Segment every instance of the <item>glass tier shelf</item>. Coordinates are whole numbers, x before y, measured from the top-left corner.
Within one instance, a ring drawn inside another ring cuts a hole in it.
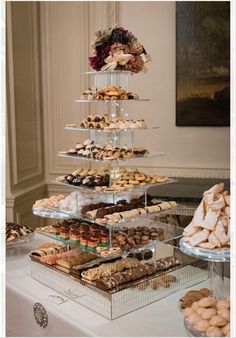
[[[33,206],[32,210],[33,214],[40,217],[48,218],[63,219],[68,218],[70,217],[70,213],[69,211],[65,213],[59,210],[52,209],[46,208],[34,208]],[[72,211],[71,214],[73,214]]]
[[[151,240],[151,238],[147,244],[142,244],[134,246],[128,250],[122,250],[113,255],[112,256],[112,258],[116,256],[123,256],[128,254],[129,253],[139,252],[145,249],[151,248],[155,248],[158,244],[159,243],[163,243],[168,242],[172,240],[177,239],[181,237],[183,232],[183,228],[173,225],[169,224],[157,223],[155,221],[155,225],[159,228],[163,229],[164,231],[164,236],[162,240]],[[89,250],[89,249],[82,247],[84,246],[81,247],[79,243],[77,244],[73,243],[70,239],[66,240],[60,237],[60,235],[56,235],[52,233],[43,231],[38,228],[37,228],[36,232],[49,238],[61,243],[69,245],[74,248],[77,247],[84,251],[93,253],[99,257],[103,257],[105,256],[101,256],[98,252]],[[151,228],[152,227],[154,223],[150,222],[152,223],[148,224],[146,225]],[[111,226],[111,236],[113,232]],[[122,230],[122,225],[120,228],[121,232]],[[111,238],[110,236],[110,241],[112,241],[112,237]],[[106,258],[110,258],[111,256],[110,256]],[[110,245],[111,249],[112,245]]]
[[[119,163],[137,160],[149,158],[153,158],[163,156],[169,155],[166,153],[155,151],[151,151],[147,154],[142,156],[136,156],[129,159],[123,159],[105,160],[93,158],[85,157],[87,156],[71,155],[66,152],[64,153],[58,153],[57,156],[65,158],[68,158],[82,160],[95,162],[106,163]]]
[[[168,211],[178,208],[183,206],[177,204],[175,208],[171,208],[163,210],[159,212],[142,214],[135,216],[131,218],[120,219],[115,223],[111,224],[105,223],[99,223],[94,219],[82,214],[78,211],[65,210],[61,210],[54,208],[50,208],[48,207],[43,209],[43,208],[38,209],[33,207],[32,209],[34,214],[38,216],[50,218],[63,218],[61,219],[68,218],[80,219],[83,221],[87,222],[108,228],[109,229],[113,227],[122,226],[124,225],[128,227],[138,226],[138,225],[142,226],[146,219],[147,222],[151,221],[149,220],[154,221],[153,226],[157,221],[155,217],[160,215],[159,214],[163,215],[163,213],[168,213]]]
[[[86,248],[81,247],[79,243],[77,244],[74,243],[70,240],[66,240],[59,238],[61,237],[53,234],[43,232],[39,230],[36,232],[46,237],[69,246],[74,249],[74,248],[78,248],[83,251],[91,253],[100,258],[104,258],[104,260],[128,255],[128,253],[134,253],[139,252],[146,249],[153,248],[154,248],[154,246],[157,241],[150,240],[150,242],[148,244],[131,248],[129,251],[118,251],[115,255],[115,253],[105,257],[96,251],[93,251]],[[109,249],[108,246],[107,249]]]
[[[74,100],[74,102],[79,103],[114,103],[112,104],[117,105],[118,102],[132,102],[136,101],[141,102],[146,102],[150,100],[147,98],[138,98],[140,99],[135,99],[119,100],[95,100],[89,99],[91,100],[87,99],[78,99]]]
[[[61,185],[70,188],[70,189],[83,191],[87,193],[109,194],[113,194],[117,195],[122,194],[128,192],[138,191],[141,190],[148,189],[152,187],[162,186],[163,185],[172,183],[176,183],[178,181],[175,179],[170,179],[167,181],[162,183],[158,183],[142,185],[134,185],[133,187],[129,188],[124,188],[124,190],[120,190],[106,191],[98,191],[94,189],[96,188],[90,188],[86,186],[82,185],[78,186],[73,185],[66,182],[63,182],[55,180],[50,181],[51,183]]]
[[[190,256],[200,258],[200,259],[212,262],[229,262],[230,260],[230,250],[228,249],[224,249],[208,250],[204,250],[200,248],[191,246],[182,239],[180,241],[180,248],[182,252]]]
[[[127,132],[131,132],[139,130],[155,130],[161,128],[157,126],[152,126],[154,127],[140,128],[133,128],[115,129],[96,129],[90,128],[72,127],[66,127],[63,129],[70,131],[84,131],[88,132],[89,131],[100,133],[114,133],[112,134]]]
[[[126,70],[115,70],[99,71],[94,71],[92,70],[90,71],[83,72],[80,74],[85,75],[89,75],[87,74],[95,75],[99,75],[110,74],[108,75],[117,74],[124,74],[131,75],[135,74],[130,71]]]

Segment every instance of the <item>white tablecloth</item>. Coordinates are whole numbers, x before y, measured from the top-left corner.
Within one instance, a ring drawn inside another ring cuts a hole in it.
[[[185,291],[179,292],[164,299],[112,321],[106,319],[69,299],[65,302],[59,305],[54,303],[46,297],[50,295],[61,295],[49,288],[32,279],[30,275],[29,262],[29,257],[25,256],[14,260],[7,261],[6,304],[6,336],[17,336],[32,337],[36,336],[49,337],[75,337],[82,336],[123,337],[186,337],[187,335],[183,323],[183,318],[178,308],[178,301],[180,297]],[[33,307],[36,302],[43,304],[48,314],[48,326],[42,329],[37,323],[34,317],[33,311]],[[45,238],[37,234],[35,239],[31,244],[32,249],[37,247]],[[209,286],[207,282],[199,284],[199,288]]]

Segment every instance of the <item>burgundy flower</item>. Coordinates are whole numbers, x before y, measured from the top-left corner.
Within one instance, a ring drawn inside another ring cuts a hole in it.
[[[90,57],[89,58],[90,66],[97,71],[101,70],[101,69],[104,65],[105,64],[104,60],[109,54],[111,46],[109,45],[99,45],[101,46],[97,46],[95,50],[96,50],[96,54],[94,56]]]

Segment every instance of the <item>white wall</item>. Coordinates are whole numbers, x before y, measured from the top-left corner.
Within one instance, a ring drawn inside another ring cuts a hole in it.
[[[167,152],[171,155],[149,162],[153,165],[167,168],[162,170],[171,174],[181,176],[214,177],[227,177],[229,173],[228,170],[230,166],[230,131],[228,127],[175,127],[175,2],[160,2],[156,1],[134,2],[119,2],[119,23],[133,32],[144,45],[146,50],[152,55],[152,61],[148,73],[131,77],[130,88],[138,93],[150,98],[150,102],[136,105],[134,109],[138,109],[140,116],[142,116],[151,123],[155,123],[160,126],[160,130],[143,134],[139,142],[143,145],[154,150],[156,149]]]

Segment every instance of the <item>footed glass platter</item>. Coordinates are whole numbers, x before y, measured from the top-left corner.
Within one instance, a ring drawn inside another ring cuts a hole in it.
[[[136,128],[112,129],[99,129],[75,127],[65,127],[65,130],[72,131],[87,131],[85,132],[92,131],[98,133],[111,133],[113,134],[127,132],[131,132],[139,130],[155,130],[160,128],[157,126],[152,126],[154,127],[149,126],[145,128]]]
[[[225,249],[208,250],[199,248],[197,247],[193,247],[181,239],[180,242],[180,247],[181,251],[188,255],[212,262],[229,262],[230,260],[230,249],[227,248]]]
[[[173,179],[169,179],[168,181],[161,183],[157,183],[141,185],[140,184],[132,187],[130,188],[125,188],[118,190],[106,187],[108,188],[108,190],[102,191],[96,190],[94,187],[92,188],[82,185],[78,186],[61,181],[54,180],[50,182],[52,183],[64,186],[74,190],[79,190],[83,191],[87,193],[91,193],[108,194],[117,194],[117,195],[121,194],[125,192],[142,191],[143,191],[152,187],[162,186],[163,185],[177,182],[177,180]]]
[[[33,206],[32,210],[33,214],[37,216],[48,218],[63,219],[70,217],[71,216],[69,215],[73,213],[68,211],[67,213],[62,212],[59,210],[52,209],[46,208],[34,208]]]

